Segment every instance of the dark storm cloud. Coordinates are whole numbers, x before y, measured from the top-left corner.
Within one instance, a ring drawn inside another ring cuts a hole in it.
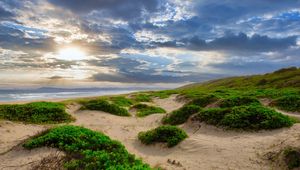
[[[284,0],[286,1],[278,0],[263,0],[265,1],[257,0],[242,0],[238,1],[230,0],[225,1],[213,0],[209,1],[196,1],[195,6],[195,11],[197,12],[197,16],[204,22],[212,23],[217,24],[224,24],[230,22],[234,22],[242,18],[246,17],[250,17],[267,13],[276,12],[284,10],[291,9],[300,5],[300,0]]]
[[[60,7],[68,9],[72,11],[77,14],[78,13],[88,13],[94,10],[97,10],[104,13],[109,15],[115,18],[119,18],[127,20],[141,16],[144,11],[151,12],[157,11],[159,7],[159,1],[157,0],[121,0],[123,1],[115,0],[84,0],[86,1],[78,0],[47,0],[51,3]]]
[[[246,51],[253,51],[257,52],[270,51],[276,51],[289,48],[289,47],[297,45],[297,36],[292,36],[281,38],[273,38],[256,34],[252,36],[248,36],[244,33],[240,33],[236,35],[234,34],[228,34],[223,37],[217,38],[213,40],[208,42],[202,39],[200,39],[197,35],[189,39],[184,39],[176,41],[170,41],[162,43],[153,42],[154,45],[161,47],[181,47],[193,50],[213,50]]]
[[[34,38],[26,37],[24,32],[18,29],[13,28],[1,25],[0,26],[0,47],[11,49],[20,50],[18,49],[38,50],[50,51],[55,45],[56,44],[52,38],[45,37],[43,38]]]
[[[2,7],[0,5],[0,21],[3,20],[8,19],[14,16],[14,14],[8,11]]]
[[[234,34],[224,36],[224,37],[217,38],[212,41],[207,43],[206,44],[204,40],[202,40],[197,37],[192,38],[188,42],[187,47],[196,50],[206,49],[215,50],[235,50],[240,51],[238,50],[255,51],[275,51],[288,48],[296,45],[297,36],[293,36],[282,38],[271,38],[267,36],[263,36],[256,34],[250,37],[243,33],[239,33],[238,35],[232,35]]]
[[[72,78],[72,77],[58,76],[50,76],[52,77],[47,77],[48,79],[53,80],[60,80],[68,78]]]

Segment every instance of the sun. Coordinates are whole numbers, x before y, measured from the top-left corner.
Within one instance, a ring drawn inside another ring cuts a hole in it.
[[[67,48],[66,48],[59,50],[57,58],[63,60],[74,61],[79,60],[83,60],[87,58],[87,57],[84,51],[79,48],[75,47],[69,47]]]

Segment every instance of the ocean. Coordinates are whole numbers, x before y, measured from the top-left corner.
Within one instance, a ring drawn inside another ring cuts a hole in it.
[[[138,88],[134,87],[124,88],[74,88],[70,89],[66,88],[59,88],[45,87],[41,87],[43,88],[33,89],[0,89],[0,102],[8,102],[21,101],[38,100],[55,99],[74,98],[81,97],[98,96],[107,95],[120,94],[124,94],[138,91],[159,90],[163,90],[160,88]]]

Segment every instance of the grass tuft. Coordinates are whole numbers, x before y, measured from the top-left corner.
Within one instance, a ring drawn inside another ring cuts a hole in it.
[[[70,115],[66,113],[64,105],[59,103],[45,102],[32,102],[34,103],[22,104],[0,105],[0,117],[1,119],[5,119],[13,121],[19,121],[27,123],[58,123],[69,122],[75,120]]]
[[[288,111],[293,111],[300,112],[300,95],[287,95],[289,96],[285,96],[275,99],[271,104],[271,105],[279,108],[280,109]]]
[[[31,149],[44,146],[57,148],[67,153],[69,160],[64,164],[64,168],[69,169],[107,169],[112,170],[119,169],[123,170],[127,169],[131,169],[138,170],[136,169],[146,170],[151,169],[149,165],[144,163],[140,160],[136,159],[134,155],[129,153],[121,143],[117,141],[111,139],[107,136],[99,132],[96,132],[82,127],[74,126],[61,126],[52,129],[34,138],[27,141],[23,146],[28,149]]]
[[[210,104],[217,101],[218,99],[215,95],[209,94],[207,95],[205,95],[194,98],[191,102],[188,103],[188,105],[196,105],[201,107],[205,107]]]
[[[162,119],[162,123],[164,124],[177,125],[182,124],[186,122],[190,116],[200,111],[201,109],[201,107],[194,105],[187,105],[179,109],[174,111],[167,115]]]
[[[147,145],[160,142],[164,143],[168,143],[167,144],[168,147],[172,147],[176,145],[188,137],[186,133],[181,129],[175,126],[166,125],[164,126],[160,126],[154,129],[144,132],[140,132],[138,135],[139,140],[143,143]]]
[[[137,102],[151,102],[152,100],[151,95],[147,94],[139,93],[135,95],[134,96],[134,100]]]
[[[98,99],[96,100],[92,100],[85,102],[81,103],[83,104],[83,107],[81,109],[93,110],[97,110],[109,113],[120,116],[130,116],[129,112],[126,109],[119,106],[115,104],[112,104],[107,101],[103,99]]]
[[[286,164],[289,169],[299,168],[300,166],[300,151],[292,148],[287,148],[289,149],[284,150],[283,154],[284,156],[284,160]]]
[[[234,97],[230,97],[222,100],[219,105],[224,108],[226,107],[230,107],[246,105],[256,104],[260,104],[259,100],[257,98],[248,96],[232,96]]]
[[[143,117],[147,116],[151,114],[160,113],[166,113],[166,111],[164,109],[159,107],[151,106],[144,104],[137,104],[131,107],[134,109],[137,109],[137,116],[139,117]]]
[[[198,113],[193,119],[194,120],[203,121],[207,123],[212,125],[221,126],[233,129],[253,130],[268,129],[273,129],[292,126],[296,121],[292,118],[277,112],[275,110],[271,109],[258,105],[251,105],[249,106],[241,106],[230,108],[215,108],[203,110]]]
[[[131,107],[129,106],[133,105],[134,102],[130,99],[127,98],[123,96],[118,96],[114,97],[111,97],[110,100],[115,104],[121,107]]]

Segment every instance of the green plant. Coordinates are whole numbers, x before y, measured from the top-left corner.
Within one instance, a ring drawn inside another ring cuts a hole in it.
[[[232,96],[234,97],[230,97],[222,100],[219,105],[221,106],[219,107],[230,107],[246,105],[255,104],[260,104],[260,102],[255,97],[245,96]]]
[[[97,100],[91,100],[83,103],[82,102],[83,106],[81,109],[97,110],[107,112],[115,115],[122,116],[130,116],[129,112],[124,108],[117,106],[119,105],[109,103],[109,102],[103,99],[99,99]]]
[[[96,132],[82,127],[74,126],[61,126],[49,130],[27,141],[23,146],[28,149],[31,149],[44,146],[57,148],[66,152],[68,157],[68,161],[64,165],[66,169],[107,169],[112,170],[121,169],[119,170],[133,169],[135,170],[140,169],[142,170],[151,169],[148,164],[143,163],[141,160],[135,158],[134,154],[130,154],[120,142],[112,140],[107,136],[99,132]]]
[[[23,104],[1,105],[0,106],[0,117],[1,119],[5,119],[13,121],[21,121],[27,123],[56,123],[69,122],[73,120],[74,120],[70,115],[65,112],[65,108],[63,104],[58,103],[46,102],[32,102],[34,103]]]
[[[163,123],[166,124],[176,125],[181,124],[186,122],[190,116],[200,111],[201,109],[201,107],[194,105],[187,105],[179,109],[172,112],[164,117],[162,120]]]
[[[137,102],[151,102],[152,100],[151,96],[148,94],[139,93],[134,96],[134,100]]]
[[[289,127],[293,125],[296,121],[292,118],[277,112],[275,110],[271,109],[258,105],[252,105],[248,106],[241,106],[230,108],[231,109],[225,108],[217,108],[204,110],[199,112],[193,119],[194,120],[203,121],[209,124],[226,127],[234,129],[254,130],[267,129],[274,129],[284,127]]]
[[[300,95],[286,95],[288,96],[284,96],[276,99],[270,104],[273,106],[275,106],[283,110],[290,111],[295,111],[300,112]]]
[[[216,125],[220,125],[220,123],[226,114],[230,113],[230,109],[226,108],[211,108],[204,110],[200,111],[200,113],[196,114],[193,118],[193,120],[198,120],[202,122],[202,121],[207,123],[208,124]]]
[[[121,107],[128,107],[132,105],[133,105],[134,102],[130,99],[127,98],[123,96],[118,96],[114,97],[111,97],[110,100],[115,104]]]
[[[160,126],[154,129],[144,132],[140,132],[138,135],[139,140],[143,143],[147,145],[159,142],[167,143],[168,148],[169,147],[172,147],[176,145],[187,137],[187,134],[181,129],[175,126],[166,125],[164,126]]]
[[[286,148],[288,149],[285,149],[283,154],[284,156],[284,160],[289,169],[299,168],[300,166],[300,151],[296,149],[290,148]]]
[[[209,94],[207,95],[205,95],[197,97],[187,104],[190,105],[196,105],[202,107],[208,106],[207,105],[212,103],[218,100],[218,99],[215,95]]]
[[[137,116],[140,117],[148,116],[148,115],[156,113],[166,113],[166,112],[163,108],[152,106],[151,106],[144,104],[137,104],[133,106],[132,107],[132,108],[137,110]]]

